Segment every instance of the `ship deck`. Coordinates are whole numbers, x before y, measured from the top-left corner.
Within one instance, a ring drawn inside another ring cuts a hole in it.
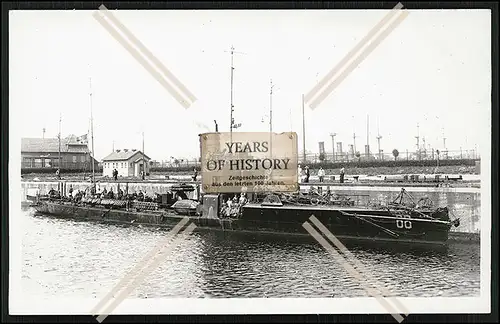
[[[380,215],[366,214],[366,212],[389,212],[385,209],[371,209],[367,207],[361,207],[326,205],[289,205],[285,204],[281,205],[264,204],[256,203],[246,203],[243,208],[252,209],[274,210],[279,209],[294,211],[310,211],[314,213],[314,211],[335,211],[351,213],[355,213],[359,217],[365,217],[385,219],[393,219],[396,217],[389,215]],[[443,220],[422,218],[405,217],[405,220],[412,220],[416,221],[438,223],[445,224],[449,224],[449,222]]]

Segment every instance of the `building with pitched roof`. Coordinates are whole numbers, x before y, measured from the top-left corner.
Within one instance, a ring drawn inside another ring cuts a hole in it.
[[[88,144],[87,135],[80,136],[70,135],[67,138],[61,138],[60,144],[58,138],[21,138],[21,157],[22,169],[39,168],[60,168],[66,170],[83,170],[90,171],[92,167],[91,161],[94,161],[94,168],[98,169],[98,162],[91,156]],[[60,162],[59,159],[59,149],[60,151]]]
[[[151,159],[140,151],[134,149],[130,150],[126,149],[122,150],[118,149],[107,156],[102,160],[103,170],[103,176],[112,177],[114,168],[118,171],[118,176],[127,177],[140,177],[142,171],[149,175],[150,169],[150,161]]]

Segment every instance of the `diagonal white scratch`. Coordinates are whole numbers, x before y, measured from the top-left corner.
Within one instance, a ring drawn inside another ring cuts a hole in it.
[[[127,50],[152,76],[178,101],[185,109],[189,108],[196,99],[178,79],[156,58],[152,55],[150,51],[146,49],[144,45],[137,40],[127,29],[120,31],[134,40],[131,42],[127,41],[100,13],[101,12],[107,17],[122,28],[126,28],[119,21],[106,10],[104,6],[100,6],[101,10],[94,12],[93,17]],[[166,79],[158,70],[158,68],[169,78],[171,82],[189,98],[185,99]],[[142,51],[146,51],[143,54],[156,64],[157,68],[156,68],[143,57],[139,51],[129,43],[132,43]]]

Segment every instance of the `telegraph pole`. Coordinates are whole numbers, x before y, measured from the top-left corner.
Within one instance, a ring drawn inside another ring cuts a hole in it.
[[[330,135],[332,139],[332,161],[335,162],[335,136],[338,134],[334,133],[331,133]]]

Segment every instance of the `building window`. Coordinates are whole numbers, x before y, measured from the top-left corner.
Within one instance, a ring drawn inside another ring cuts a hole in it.
[[[75,156],[77,155],[73,156],[73,163],[76,163],[77,161],[77,156]]]
[[[81,158],[81,162],[85,162],[85,155],[82,155]]]

